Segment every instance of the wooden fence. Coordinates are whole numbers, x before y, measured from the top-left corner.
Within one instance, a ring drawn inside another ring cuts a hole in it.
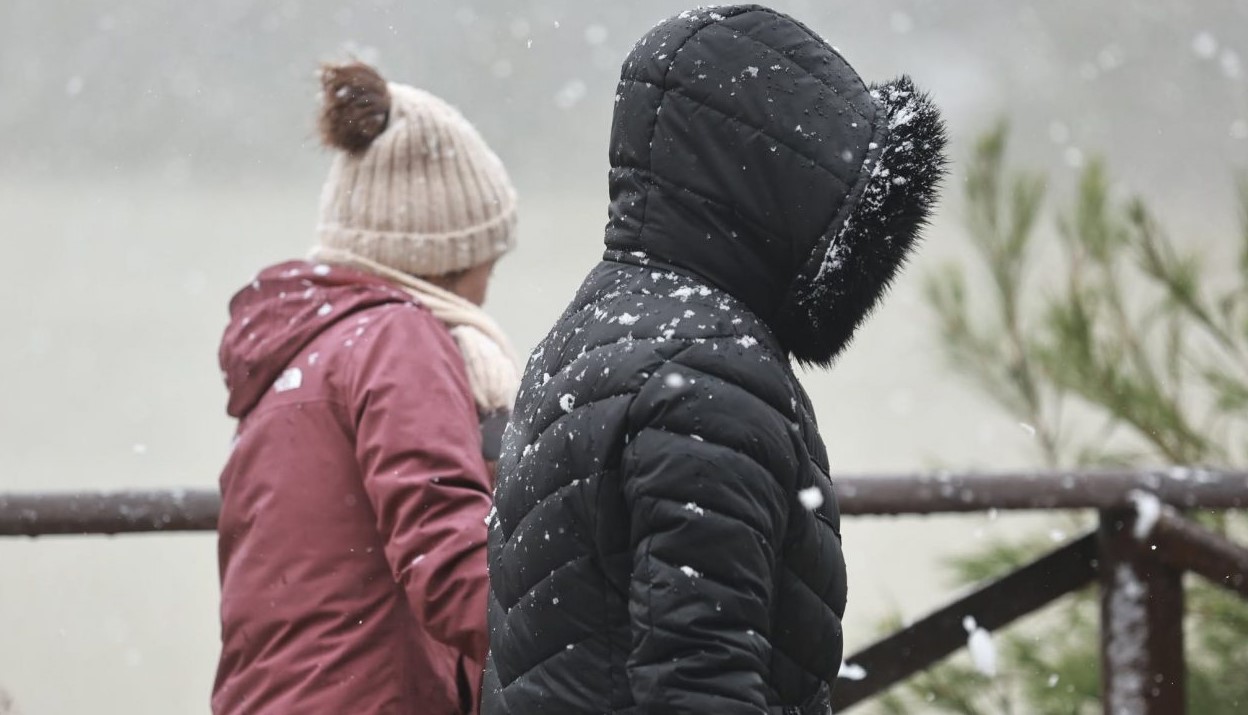
[[[928,668],[966,645],[965,617],[973,617],[979,626],[992,631],[1094,582],[1100,584],[1103,705],[1106,715],[1181,715],[1185,714],[1184,601],[1181,576],[1190,571],[1248,600],[1248,549],[1201,525],[1184,512],[1248,508],[1248,472],[1175,468],[1149,471],[1045,472],[863,476],[838,477],[836,484],[841,513],[847,516],[884,515],[925,515],[995,510],[1097,510],[1098,526],[1028,564],[987,583],[846,658],[862,679],[838,681],[833,699],[839,713]],[[99,535],[214,530],[220,502],[217,493],[205,490],[0,494],[0,536]]]

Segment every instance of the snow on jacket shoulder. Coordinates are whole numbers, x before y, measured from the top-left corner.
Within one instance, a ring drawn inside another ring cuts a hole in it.
[[[943,128],[933,105],[906,80],[868,87],[837,52],[795,20],[757,5],[688,11],[659,25],[638,43],[623,65],[610,141],[611,204],[604,257],[529,361],[499,464],[495,514],[489,527],[490,647],[482,709],[488,715],[535,712],[825,714],[841,656],[846,584],[836,500],[810,403],[790,368],[790,359],[828,366],[847,343],[913,248],[942,173]]]
[[[484,518],[490,507],[490,485],[482,458],[476,411],[458,352],[446,328],[405,294],[379,279],[341,268],[290,262],[267,270],[235,297],[220,357],[230,391],[230,413],[240,419],[235,444],[221,478],[223,503],[218,530],[222,589],[222,651],[213,698],[214,713],[366,712],[375,713],[458,713],[474,709],[486,647],[484,616],[487,585]]]

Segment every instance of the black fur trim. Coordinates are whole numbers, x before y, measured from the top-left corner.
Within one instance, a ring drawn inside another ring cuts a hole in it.
[[[820,241],[791,286],[789,296],[773,321],[779,339],[801,363],[827,367],[851,340],[856,329],[871,312],[913,249],[934,205],[947,162],[945,157],[946,131],[938,110],[927,95],[916,90],[909,77],[903,76],[887,84],[873,85],[871,91],[887,121],[880,122],[876,132],[877,140],[865,160],[862,175],[838,221]]]

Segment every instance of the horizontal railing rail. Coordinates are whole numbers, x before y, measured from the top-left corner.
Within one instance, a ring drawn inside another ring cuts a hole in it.
[[[987,474],[941,472],[909,475],[839,476],[835,481],[840,511],[845,516],[926,515],[996,510],[1102,510],[1129,507],[1133,491],[1154,494],[1161,502],[1184,508],[1227,509],[1248,508],[1248,471],[1204,470],[1178,467],[1143,471],[1025,471]],[[0,493],[0,536],[101,535],[178,531],[213,531],[220,502],[216,490],[178,489],[166,490]]]
[[[907,475],[838,476],[835,481],[842,514],[858,516],[958,513],[994,510],[1045,510],[1110,509],[1131,506],[1133,491],[1154,494],[1160,501],[1184,508],[1235,509],[1248,507],[1248,471],[1174,467],[1150,470],[1022,471],[986,473],[963,473],[941,472]]]
[[[215,531],[221,499],[215,490],[178,490],[87,492],[0,493],[0,536],[109,535],[161,532]]]

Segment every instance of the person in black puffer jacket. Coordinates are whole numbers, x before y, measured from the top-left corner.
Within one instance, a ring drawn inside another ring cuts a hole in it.
[[[688,11],[662,23],[639,41],[623,65],[611,135],[610,210],[604,261],[591,271],[566,312],[531,356],[504,443],[489,540],[491,650],[485,676],[483,713],[547,713],[829,713],[830,688],[841,662],[846,579],[836,498],[810,403],[789,361],[828,366],[847,343],[916,244],[944,171],[944,129],[935,106],[905,78],[867,87],[837,51],[800,23],[771,9],[753,5]]]

